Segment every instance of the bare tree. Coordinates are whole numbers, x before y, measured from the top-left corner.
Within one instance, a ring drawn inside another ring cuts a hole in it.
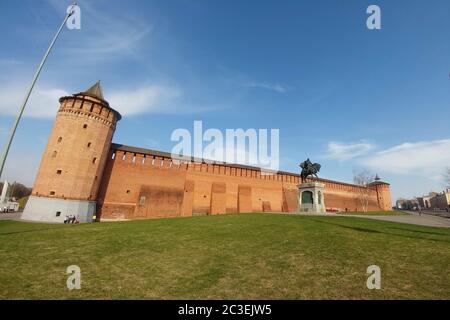
[[[354,183],[355,184],[359,186],[359,188],[357,188],[358,192],[358,199],[361,206],[363,212],[367,212],[368,210],[369,201],[371,190],[368,185],[373,181],[374,181],[374,177],[371,173],[366,170],[362,170],[360,171],[354,171],[354,175],[353,179]]]
[[[8,192],[7,197],[12,198],[19,199],[30,195],[32,191],[32,188],[27,187],[21,183],[15,182],[11,184]],[[4,183],[0,181],[0,194],[1,194],[3,187]]]
[[[19,199],[30,195],[32,191],[32,188],[27,187],[21,183],[15,182],[12,184],[11,190],[11,194],[10,195],[12,198]]]

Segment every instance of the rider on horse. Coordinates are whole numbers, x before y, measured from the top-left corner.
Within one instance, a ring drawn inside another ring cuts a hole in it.
[[[307,160],[301,163],[300,166],[302,168],[301,175],[300,174],[302,183],[305,182],[308,177],[309,176],[314,175],[317,179],[318,177],[317,173],[320,171],[321,165],[317,163],[312,163],[308,157]]]

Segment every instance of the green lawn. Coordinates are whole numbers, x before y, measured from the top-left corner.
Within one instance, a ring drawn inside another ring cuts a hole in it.
[[[408,214],[402,211],[392,210],[394,211],[378,211],[360,212],[340,212],[337,214],[350,215],[369,215],[388,216],[407,215],[409,215]]]
[[[414,299],[419,298],[450,299],[450,229],[425,227],[347,217],[302,216],[267,214],[243,214],[124,222],[109,222],[79,225],[58,225],[0,221],[0,299],[53,299],[57,298],[70,299],[90,298],[99,299],[350,299]],[[382,275],[382,290],[367,290],[366,285],[366,268],[373,264],[380,266]],[[74,264],[81,268],[82,289],[70,291],[66,288],[66,267]]]

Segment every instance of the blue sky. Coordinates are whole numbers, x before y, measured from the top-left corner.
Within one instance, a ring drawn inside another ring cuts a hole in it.
[[[32,185],[58,105],[57,98],[62,95],[82,91],[98,80],[102,81],[105,98],[125,116],[117,128],[114,141],[129,145],[170,151],[175,144],[170,139],[172,131],[178,128],[192,129],[194,120],[202,120],[204,128],[280,128],[280,169],[298,173],[298,163],[308,157],[322,164],[321,177],[352,182],[353,170],[366,168],[392,184],[393,197],[410,197],[444,189],[442,174],[450,162],[450,1],[383,1],[221,1],[183,0],[159,1],[79,0],[82,15],[81,30],[64,30],[42,73],[15,138],[4,177]],[[7,133],[33,73],[71,1],[2,0],[0,4],[0,147],[4,145]],[[382,30],[368,30],[366,9],[371,3],[381,7]]]

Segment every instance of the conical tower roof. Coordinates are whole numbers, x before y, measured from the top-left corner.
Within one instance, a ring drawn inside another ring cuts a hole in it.
[[[100,80],[86,90],[72,95],[73,96],[63,97],[62,97],[58,100],[61,104],[66,98],[70,98],[77,97],[84,99],[83,95],[84,96],[87,96],[92,97],[101,101],[101,103],[103,106],[108,108],[113,111],[116,115],[118,120],[120,120],[121,116],[119,112],[114,109],[109,105],[108,101],[104,98]]]
[[[379,177],[377,173],[374,179],[375,180],[368,184],[373,186],[376,185],[381,185],[379,184],[389,185],[389,183],[382,181],[380,177]]]
[[[102,89],[100,84],[100,80],[98,81],[88,89],[85,91],[81,93],[86,94],[87,94],[94,97],[99,99],[105,101],[104,97],[103,96]]]

